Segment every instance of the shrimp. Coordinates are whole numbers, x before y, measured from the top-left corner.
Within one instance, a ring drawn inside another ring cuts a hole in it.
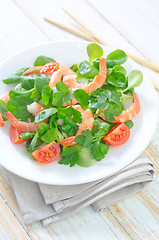
[[[36,73],[38,73],[39,75],[41,68],[42,70],[43,66],[35,66],[37,67],[33,67],[27,70],[23,73],[23,76],[27,76],[32,75]]]
[[[83,123],[79,124],[79,128],[75,136],[73,136],[66,138],[61,142],[62,146],[70,146],[76,144],[78,144],[74,141],[75,139],[79,134],[80,136],[82,131],[87,129],[92,130],[94,122],[94,117],[91,111],[88,108],[86,111],[82,109],[80,105],[73,105],[72,107],[77,110],[81,112],[82,116],[82,122]]]
[[[138,96],[134,91],[133,96],[133,102],[129,108],[128,109],[123,111],[119,116],[116,116],[114,121],[112,122],[115,123],[125,122],[129,120],[130,120],[140,112],[140,104]],[[106,117],[105,117],[104,113],[102,113],[99,115],[102,119],[107,121]],[[99,109],[97,112],[98,115],[99,111]]]
[[[107,73],[106,62],[104,58],[101,58],[99,64],[99,74],[96,75],[93,81],[86,85],[80,84],[82,83],[77,83],[77,75],[65,76],[63,79],[64,83],[66,84],[68,88],[73,90],[74,89],[82,89],[86,91],[89,94],[98,88],[102,87],[105,82],[107,75]]]
[[[59,69],[61,68],[62,69],[70,69],[67,66],[63,65],[59,65],[59,63],[55,62],[51,62],[47,64],[46,64],[43,66],[39,66],[33,67],[29,69],[23,73],[23,76],[27,76],[32,75],[36,73],[41,74],[46,74],[51,75]],[[70,70],[72,71],[71,68]]]
[[[7,94],[2,95],[0,99],[7,103],[10,99],[9,94],[10,93],[5,93]],[[4,127],[4,122],[1,112],[0,115],[0,127]]]
[[[39,127],[39,124],[41,123],[35,124],[32,122],[26,123],[28,122],[23,122],[19,120],[17,120],[11,112],[7,112],[5,115],[7,119],[8,119],[12,126],[14,126],[18,131],[27,132],[34,132],[38,131]]]
[[[19,120],[17,120],[11,112],[7,112],[5,115],[11,124],[12,125],[18,130],[24,132],[36,132],[39,128],[39,124],[41,123],[35,124],[28,119],[29,120],[28,124],[27,122],[23,122]],[[36,102],[31,103],[33,104],[27,105],[27,109],[32,115],[36,117],[38,113],[44,110],[44,109],[41,105]],[[47,122],[48,120],[49,119],[45,119],[44,122]]]
[[[76,73],[73,71],[68,67],[64,65],[60,65],[60,69],[54,72],[51,77],[50,80],[49,85],[52,89],[53,88],[57,85],[55,84],[62,80],[63,77],[68,75],[71,76],[76,76]]]
[[[44,110],[44,109],[41,105],[36,102],[31,103],[33,104],[27,105],[27,109],[32,115],[36,117],[38,113]]]

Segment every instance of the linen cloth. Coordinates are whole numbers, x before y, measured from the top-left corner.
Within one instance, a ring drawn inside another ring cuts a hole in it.
[[[22,214],[25,224],[28,225],[38,221],[41,221],[44,226],[62,219],[80,210],[81,209],[90,205],[94,208],[95,211],[102,211],[110,206],[144,188],[149,183],[153,180],[154,169],[152,164],[150,160],[142,153],[136,160],[126,167],[110,176],[93,182],[83,184],[62,186],[56,185],[50,185],[42,184],[30,181],[17,176],[12,173],[8,172],[9,177],[11,181],[13,189],[17,199],[18,204]]]

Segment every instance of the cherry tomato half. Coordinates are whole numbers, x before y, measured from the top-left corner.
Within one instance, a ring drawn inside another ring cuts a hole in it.
[[[40,70],[40,74],[45,74],[52,75],[53,73],[54,72],[58,70],[59,68],[59,63],[55,62],[51,62],[47,64],[43,66],[44,67]]]
[[[2,116],[0,112],[0,127],[4,127],[4,121]]]
[[[22,140],[21,141],[20,134],[23,132],[18,130],[13,126],[11,124],[10,131],[10,139],[13,144],[20,144],[25,142],[29,140],[30,139],[26,139]]]
[[[32,153],[33,157],[38,161],[41,163],[49,163],[55,161],[60,155],[60,148],[59,144],[58,144],[55,142],[48,144],[41,147],[37,150]]]
[[[113,127],[103,139],[106,142],[112,145],[119,145],[123,144],[128,140],[130,135],[130,131],[127,125],[123,123],[121,123]]]

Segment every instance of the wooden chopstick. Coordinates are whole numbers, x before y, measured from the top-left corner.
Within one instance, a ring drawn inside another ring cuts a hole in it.
[[[100,43],[108,46],[112,48],[116,48],[117,49],[116,47],[112,46],[102,38],[96,33],[87,26],[83,24],[80,20],[81,19],[79,19],[65,9],[63,8],[62,8],[65,12],[66,13],[75,21],[83,28],[89,33],[94,36],[95,36],[95,37],[98,41]],[[138,57],[126,52],[127,56],[129,57],[140,64],[145,66],[155,71],[159,72],[159,66],[144,59]]]
[[[44,16],[44,20],[58,27],[71,33],[87,40],[94,42],[98,42],[98,40],[85,33],[81,31],[70,27],[62,24],[53,20],[49,19],[45,17]]]
[[[55,21],[51,20],[47,18],[44,18],[44,20],[58,27],[60,27],[60,28],[69,32],[80,37],[90,41],[93,42],[101,43],[101,42],[87,34],[88,33],[81,32],[83,31],[77,30],[75,29],[62,24]],[[151,78],[150,78],[155,88],[159,91],[159,85],[156,81]],[[136,55],[135,57],[134,55],[134,61],[135,59]],[[113,47],[111,46],[109,45],[109,47]],[[138,63],[142,64],[141,62]],[[106,45],[105,43],[104,45]],[[141,60],[143,60],[142,58]],[[149,67],[148,65],[147,67]]]

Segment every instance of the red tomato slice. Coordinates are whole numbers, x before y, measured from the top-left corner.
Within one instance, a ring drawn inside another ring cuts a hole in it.
[[[58,70],[59,68],[59,63],[55,62],[51,62],[45,65],[44,66],[40,71],[40,74],[45,74],[52,75],[53,73],[54,72]]]
[[[106,142],[112,145],[119,145],[123,144],[128,140],[130,135],[130,131],[127,125],[123,123],[121,123],[117,125],[111,129],[108,133],[108,134],[102,139]]]
[[[33,157],[38,161],[41,163],[49,163],[54,161],[60,156],[60,152],[61,153],[59,144],[58,144],[55,142],[48,144],[41,147],[37,150],[32,153]]]
[[[2,116],[0,112],[0,127],[4,127],[4,121]]]
[[[26,142],[28,140],[30,139],[21,140],[20,135],[22,132],[22,131],[17,130],[15,127],[11,125],[10,130],[10,139],[13,144],[20,144]]]

